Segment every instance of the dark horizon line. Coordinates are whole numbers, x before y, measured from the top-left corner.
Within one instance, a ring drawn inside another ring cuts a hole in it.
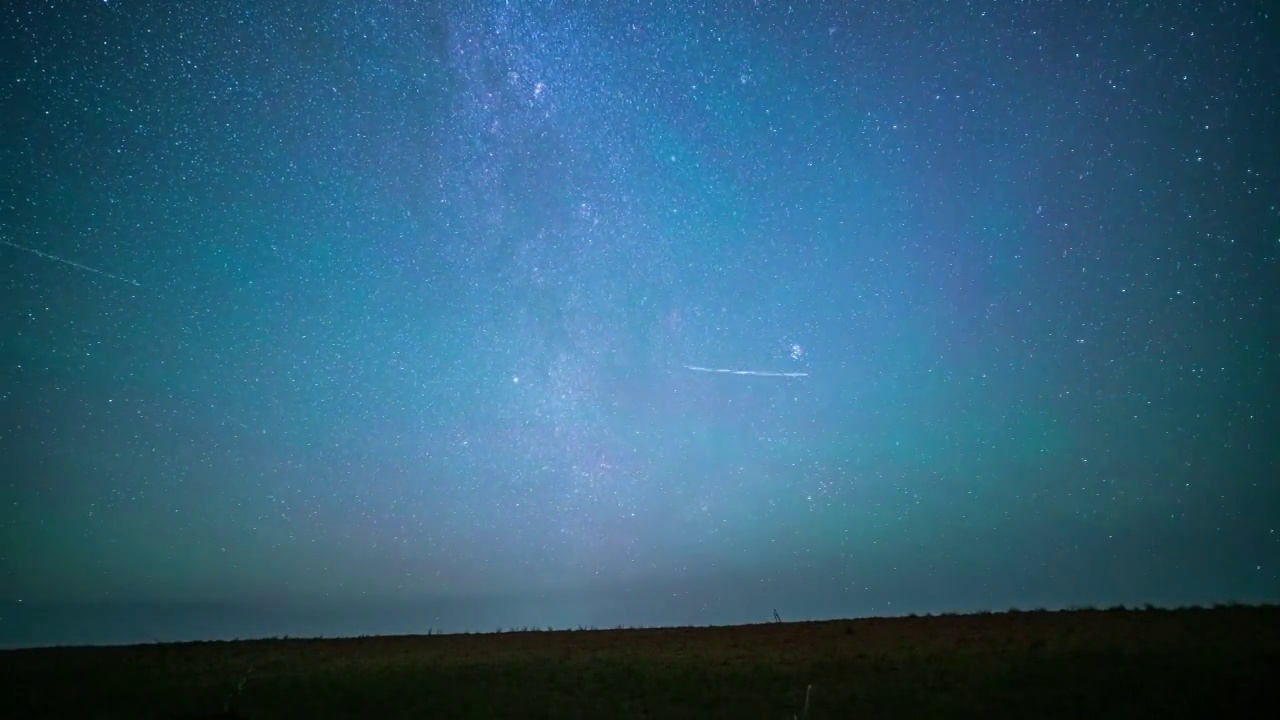
[[[798,625],[898,620],[961,619],[1009,615],[1110,613],[1114,612],[1163,613],[1213,612],[1246,610],[1255,611],[1280,611],[1280,602],[1248,602],[1227,601],[1204,605],[1160,605],[1153,603],[1134,605],[1119,604],[1108,606],[1078,605],[1028,608],[1011,607],[1001,610],[950,611],[801,619],[793,620],[779,619],[775,608],[773,619],[742,623],[673,625],[624,625],[602,626],[584,624],[574,627],[500,626],[491,631],[439,630],[428,628],[423,632],[338,635],[274,635],[182,640],[164,640],[156,639],[136,642],[56,644],[0,648],[1,653],[58,649],[121,648],[231,643],[278,642],[322,642],[374,639],[508,635],[512,634],[653,631],[695,629],[707,630],[745,628],[772,625]]]

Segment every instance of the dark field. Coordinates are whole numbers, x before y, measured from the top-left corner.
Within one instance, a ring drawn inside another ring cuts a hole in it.
[[[0,653],[0,677],[7,690],[0,716],[14,718],[218,717],[230,697],[232,717],[255,718],[772,718],[804,717],[806,689],[811,686],[808,719],[949,717],[1002,718],[1271,717],[1280,704],[1280,607],[1230,607],[1210,610],[1035,612],[773,624],[720,628],[530,632],[320,640],[272,640],[12,651]]]

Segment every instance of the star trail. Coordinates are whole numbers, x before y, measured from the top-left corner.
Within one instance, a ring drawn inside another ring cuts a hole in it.
[[[0,645],[248,636],[769,621],[960,610],[1280,600],[1280,145],[1280,55],[1267,3],[1009,2],[572,2],[544,0],[200,2],[115,1],[6,4],[0,19]]]

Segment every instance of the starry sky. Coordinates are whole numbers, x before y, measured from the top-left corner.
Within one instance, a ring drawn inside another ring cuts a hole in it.
[[[1280,58],[1275,13],[1265,2],[884,2],[469,0],[23,1],[0,8],[0,643],[16,644],[249,635],[746,622],[989,608],[1280,600]]]

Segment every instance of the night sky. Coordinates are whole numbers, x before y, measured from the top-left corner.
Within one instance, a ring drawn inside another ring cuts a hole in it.
[[[671,1],[16,1],[0,7],[0,643],[111,642],[266,635],[745,622],[1010,608],[1280,600],[1280,34],[1271,3]]]

